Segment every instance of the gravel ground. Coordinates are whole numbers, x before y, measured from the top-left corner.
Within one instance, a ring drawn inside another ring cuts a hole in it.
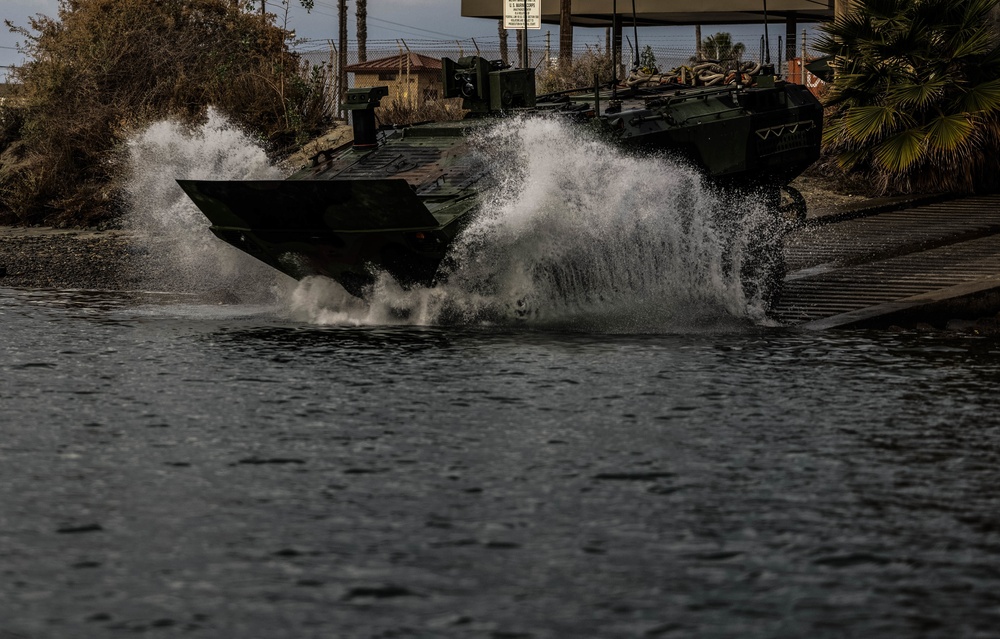
[[[0,227],[0,287],[114,290],[133,290],[139,287],[141,259],[144,251],[138,244],[133,234],[118,230],[101,231],[8,227]]]

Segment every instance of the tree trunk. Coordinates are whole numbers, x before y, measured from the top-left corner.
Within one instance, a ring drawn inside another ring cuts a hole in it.
[[[703,59],[703,45],[702,38],[701,25],[696,23],[695,27],[696,47],[695,55],[697,60]]]
[[[356,34],[358,49],[358,62],[367,62],[366,48],[367,42],[367,0],[357,0],[356,7]]]
[[[561,67],[566,69],[571,62],[573,55],[573,29],[571,21],[571,0],[560,0],[560,42],[559,59]]]
[[[509,65],[508,38],[508,30],[504,28],[503,18],[498,21],[498,29],[500,48],[500,54],[502,63],[505,65]]]
[[[840,18],[844,16],[851,11],[852,7],[851,8],[852,0],[835,0],[834,6],[835,10],[835,18]]]

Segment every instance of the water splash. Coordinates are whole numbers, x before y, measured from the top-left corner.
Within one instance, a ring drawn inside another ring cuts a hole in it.
[[[210,109],[206,122],[198,127],[189,127],[174,121],[160,121],[134,136],[128,143],[131,172],[126,188],[129,214],[125,225],[140,237],[146,256],[144,276],[148,286],[165,290],[191,292],[224,292],[227,299],[260,299],[262,295],[268,295],[281,276],[255,259],[219,240],[209,230],[209,222],[176,183],[175,179],[281,179],[287,173],[272,164],[258,144],[216,111]]]
[[[761,300],[747,300],[739,276],[747,248],[763,228],[752,220],[769,219],[762,201],[726,198],[707,186],[696,171],[664,158],[629,156],[556,120],[520,119],[497,124],[475,141],[477,147],[494,169],[494,186],[485,193],[481,211],[452,247],[452,266],[442,273],[444,281],[435,287],[403,290],[387,275],[379,278],[367,304],[351,298],[333,283],[310,279],[300,284],[288,302],[294,317],[315,323],[517,323],[531,326],[607,332],[661,332],[682,331],[763,319]]]
[[[745,220],[769,217],[760,201],[730,201],[704,184],[697,172],[664,158],[629,156],[556,120],[518,119],[496,124],[475,140],[475,147],[494,168],[493,186],[483,194],[483,207],[455,244],[438,286],[405,290],[387,275],[379,276],[368,301],[357,300],[329,279],[311,277],[298,284],[211,235],[207,220],[177,185],[174,179],[281,179],[287,172],[273,165],[258,144],[214,111],[202,126],[193,128],[169,121],[155,123],[128,143],[133,170],[127,190],[131,204],[128,225],[145,239],[148,286],[172,291],[225,292],[225,299],[260,301],[276,293],[284,315],[316,324],[383,324],[502,323],[611,332],[659,332],[682,331],[764,318],[759,301],[746,300],[739,275],[745,251],[760,230]]]

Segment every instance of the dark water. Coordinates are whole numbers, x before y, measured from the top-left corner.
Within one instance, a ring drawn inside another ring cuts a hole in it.
[[[264,307],[202,305],[191,301],[1,290],[2,354],[0,368],[0,637],[54,638],[132,636],[177,637],[995,637],[1000,627],[1000,344],[996,339],[925,334],[851,333],[808,334],[776,328],[627,336],[478,328],[322,327],[291,322]]]

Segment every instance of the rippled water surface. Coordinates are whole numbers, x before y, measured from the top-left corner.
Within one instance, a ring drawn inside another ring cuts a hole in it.
[[[1000,629],[1000,430],[997,417],[1000,344],[993,338],[891,333],[802,333],[790,330],[731,327],[655,335],[616,335],[519,329],[317,326],[294,321],[269,306],[210,305],[186,298],[0,290],[0,321],[4,325],[0,388],[0,637],[37,638],[133,636],[236,637],[991,637]]]

